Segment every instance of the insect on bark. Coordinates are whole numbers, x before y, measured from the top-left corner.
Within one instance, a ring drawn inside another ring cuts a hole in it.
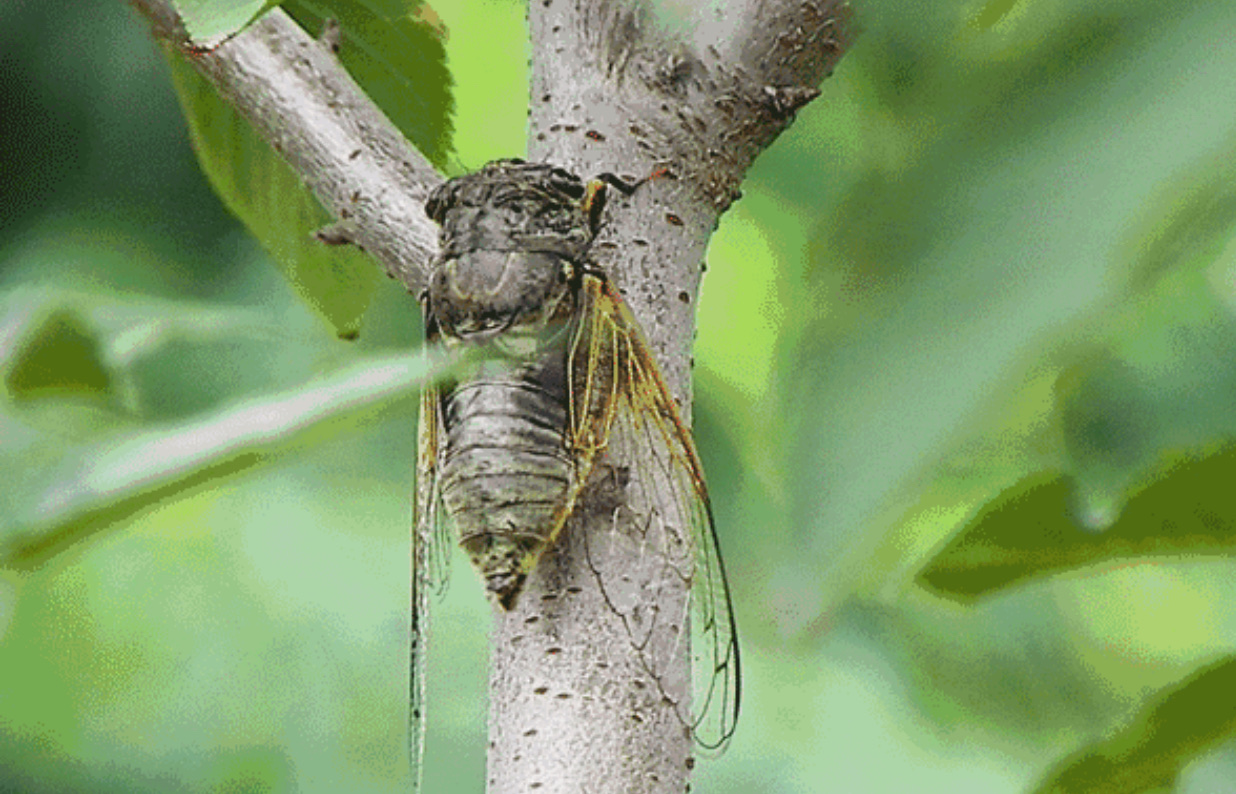
[[[585,483],[603,457],[625,449],[622,461],[609,460],[646,497],[614,515],[614,523],[658,561],[653,568],[690,585],[689,615],[660,615],[656,604],[629,610],[622,606],[620,575],[597,571],[597,584],[620,615],[645,666],[655,679],[662,662],[645,653],[646,615],[657,615],[690,639],[696,668],[691,704],[679,713],[703,747],[723,747],[732,734],[738,713],[740,686],[736,629],[700,461],[693,442],[629,308],[590,260],[589,250],[601,221],[607,188],[635,189],[608,176],[586,183],[559,167],[504,159],[440,186],[430,195],[425,211],[441,226],[440,249],[422,299],[428,344],[441,348],[482,352],[481,362],[465,374],[425,389],[422,398],[413,564],[412,647],[412,730],[414,762],[419,762],[423,732],[424,655],[428,632],[428,593],[444,584],[452,532],[479,572],[493,601],[504,610],[513,607],[537,562],[566,526]]]

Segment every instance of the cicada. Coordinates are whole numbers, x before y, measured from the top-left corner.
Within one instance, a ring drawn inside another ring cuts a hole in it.
[[[503,159],[439,186],[428,199],[426,213],[441,226],[440,249],[421,300],[429,348],[480,353],[479,362],[468,373],[424,389],[421,406],[414,544],[412,750],[419,757],[422,728],[424,651],[427,639],[429,595],[445,578],[451,531],[478,571],[492,600],[504,610],[513,607],[536,563],[561,534],[590,475],[615,446],[628,451],[623,471],[657,497],[645,515],[614,513],[638,531],[655,522],[661,530],[647,535],[670,573],[691,584],[690,608],[696,670],[694,715],[685,715],[703,745],[714,748],[727,742],[736,724],[740,689],[737,632],[702,469],[695,445],[629,308],[590,259],[590,247],[601,223],[607,187],[634,188],[611,176],[586,183],[560,167]],[[603,573],[597,571],[598,587],[608,586]]]

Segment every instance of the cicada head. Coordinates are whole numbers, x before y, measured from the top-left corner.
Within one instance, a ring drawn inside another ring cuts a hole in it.
[[[587,191],[580,179],[560,168],[510,159],[490,163],[478,172],[453,179],[434,190],[426,205],[427,214],[441,225],[440,253],[431,273],[428,294],[430,308],[444,335],[482,342],[516,326],[544,326],[568,307],[580,265],[593,237],[585,201]]]

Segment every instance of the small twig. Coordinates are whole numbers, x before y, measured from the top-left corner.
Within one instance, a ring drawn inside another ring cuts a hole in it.
[[[333,54],[337,54],[340,50],[342,33],[342,29],[337,20],[333,18],[328,18],[324,21],[322,30],[319,37],[319,41]]]
[[[357,228],[355,223],[349,220],[344,220],[315,230],[314,237],[320,242],[329,246],[355,245],[364,250],[363,246],[357,240]]]

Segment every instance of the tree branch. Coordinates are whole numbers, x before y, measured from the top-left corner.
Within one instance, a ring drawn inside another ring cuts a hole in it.
[[[532,44],[530,159],[564,165],[585,178],[608,171],[633,181],[664,170],[669,172],[612,204],[591,256],[622,291],[642,325],[686,420],[690,418],[690,349],[694,334],[694,308],[707,241],[753,160],[792,121],[795,111],[818,94],[816,85],[829,74],[846,47],[847,5],[831,0],[747,0],[720,10],[706,3],[681,20],[657,19],[651,7],[636,0],[532,0],[529,11]],[[601,794],[647,794],[685,791],[693,764],[691,739],[679,715],[690,706],[690,661],[680,636],[690,583],[664,580],[665,560],[646,552],[660,541],[647,537],[642,544],[613,542],[615,508],[633,497],[613,490],[622,477],[612,461],[626,459],[623,450],[611,449],[610,466],[601,466],[561,538],[534,572],[515,611],[498,615],[492,644],[489,779],[490,794],[528,791]],[[657,627],[640,653],[597,582],[607,574],[614,581],[653,583]],[[673,659],[672,664],[650,672],[648,658]]]
[[[437,228],[422,210],[429,191],[443,179],[355,83],[332,54],[329,44],[313,40],[282,10],[275,8],[260,20],[210,51],[193,48],[169,0],[130,0],[150,21],[156,37],[179,48],[188,59],[282,156],[332,214],[349,224],[354,240],[415,295],[423,288],[427,266],[437,247]]]

